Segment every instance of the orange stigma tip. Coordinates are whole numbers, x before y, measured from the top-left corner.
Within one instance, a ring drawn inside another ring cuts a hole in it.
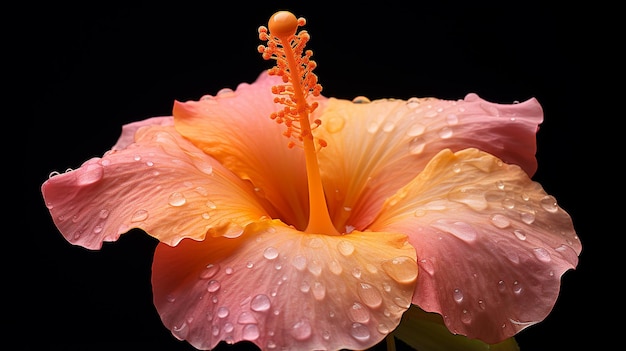
[[[268,27],[271,33],[279,37],[287,37],[291,35],[295,34],[298,26],[298,20],[294,14],[288,11],[278,11],[271,16],[268,22]]]

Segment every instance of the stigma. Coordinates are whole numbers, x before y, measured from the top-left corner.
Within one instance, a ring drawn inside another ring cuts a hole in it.
[[[283,106],[277,112],[273,112],[269,117],[286,127],[283,135],[288,138],[288,147],[299,146],[303,148],[305,157],[308,186],[309,202],[309,220],[305,232],[319,234],[340,235],[339,231],[335,228],[330,218],[322,184],[317,157],[317,151],[327,145],[326,141],[314,137],[312,131],[321,125],[321,121],[317,119],[310,121],[311,113],[319,106],[316,102],[309,103],[306,99],[310,96],[318,97],[323,89],[313,71],[317,65],[315,61],[310,59],[314,52],[304,49],[310,38],[308,31],[298,29],[306,24],[306,20],[302,17],[298,18],[292,13],[288,11],[278,11],[271,16],[267,26],[260,26],[258,30],[260,40],[267,41],[267,45],[259,45],[258,50],[265,60],[275,59],[276,65],[268,70],[268,74],[281,77],[283,84],[273,86],[274,102]]]

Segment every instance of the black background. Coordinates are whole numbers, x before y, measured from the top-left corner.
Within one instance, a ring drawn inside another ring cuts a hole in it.
[[[316,70],[326,96],[350,99],[361,94],[371,99],[433,96],[446,99],[459,99],[473,91],[489,101],[507,103],[536,97],[543,106],[545,119],[537,136],[539,169],[534,177],[571,215],[584,247],[578,268],[564,274],[561,295],[548,319],[521,332],[517,338],[522,351],[578,349],[582,341],[603,342],[592,327],[602,310],[599,241],[591,226],[589,192],[585,187],[580,164],[583,151],[582,78],[584,64],[579,43],[585,29],[582,10],[569,3],[567,13],[556,6],[530,2],[500,4],[467,2],[414,2],[405,4],[393,1],[345,3],[299,2],[176,2],[140,3],[26,4],[5,16],[20,15],[16,25],[6,31],[12,44],[4,55],[15,62],[5,66],[8,74],[19,78],[8,87],[23,99],[10,104],[18,109],[8,119],[11,125],[4,138],[16,137],[9,130],[18,131],[20,152],[9,174],[20,190],[19,222],[5,253],[7,308],[4,340],[18,350],[193,350],[188,344],[175,340],[162,325],[151,301],[150,268],[155,241],[141,232],[131,232],[96,253],[68,244],[54,227],[39,191],[49,172],[75,168],[90,157],[100,156],[116,142],[123,124],[155,116],[170,115],[174,100],[195,100],[226,87],[235,89],[240,82],[251,82],[273,63],[263,60],[255,49],[260,44],[256,31],[277,10],[285,9],[307,19]],[[221,345],[220,350],[240,349]]]

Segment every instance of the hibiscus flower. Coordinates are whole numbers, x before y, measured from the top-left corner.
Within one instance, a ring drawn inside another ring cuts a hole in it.
[[[166,328],[198,349],[213,349],[221,342],[250,341],[262,349],[367,349],[394,331],[411,305],[440,315],[448,330],[492,345],[547,317],[558,297],[562,273],[576,267],[581,246],[570,217],[532,177],[537,168],[535,135],[544,116],[537,99],[511,104],[491,103],[472,93],[457,101],[426,98],[368,100],[360,97],[350,101],[322,96],[310,52],[304,50],[309,34],[295,31],[306,22],[288,12],[277,12],[258,33],[268,44],[259,48],[265,59],[276,59],[277,66],[259,76],[255,82],[202,97],[199,101],[175,102],[172,116],[155,117],[123,126],[120,140],[107,153],[63,174],[55,173],[42,184],[42,194],[56,226],[69,242],[94,250],[136,227],[160,241],[154,254],[152,278],[154,303]]]

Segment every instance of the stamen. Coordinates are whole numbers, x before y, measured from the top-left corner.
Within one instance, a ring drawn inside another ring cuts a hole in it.
[[[315,102],[309,104],[307,99],[310,95],[319,97],[322,88],[312,71],[316,68],[316,62],[310,59],[313,53],[311,50],[304,51],[304,47],[310,39],[309,34],[303,30],[296,34],[298,27],[306,25],[306,21],[303,17],[297,18],[289,11],[280,11],[272,15],[268,22],[268,27],[260,26],[258,30],[260,39],[267,42],[267,46],[259,45],[258,50],[266,60],[272,59],[276,61],[276,65],[267,71],[271,75],[281,76],[283,84],[272,87],[272,93],[276,95],[274,102],[284,105],[283,109],[271,114],[270,118],[286,126],[287,130],[283,134],[290,139],[288,147],[300,146],[304,149],[308,182],[310,212],[309,222],[304,232],[334,235],[341,235],[334,226],[329,215],[323,188],[316,154],[317,149],[312,131],[321,125],[321,121],[317,119],[311,122],[308,117],[319,105]],[[316,139],[319,149],[327,145],[325,140]]]

